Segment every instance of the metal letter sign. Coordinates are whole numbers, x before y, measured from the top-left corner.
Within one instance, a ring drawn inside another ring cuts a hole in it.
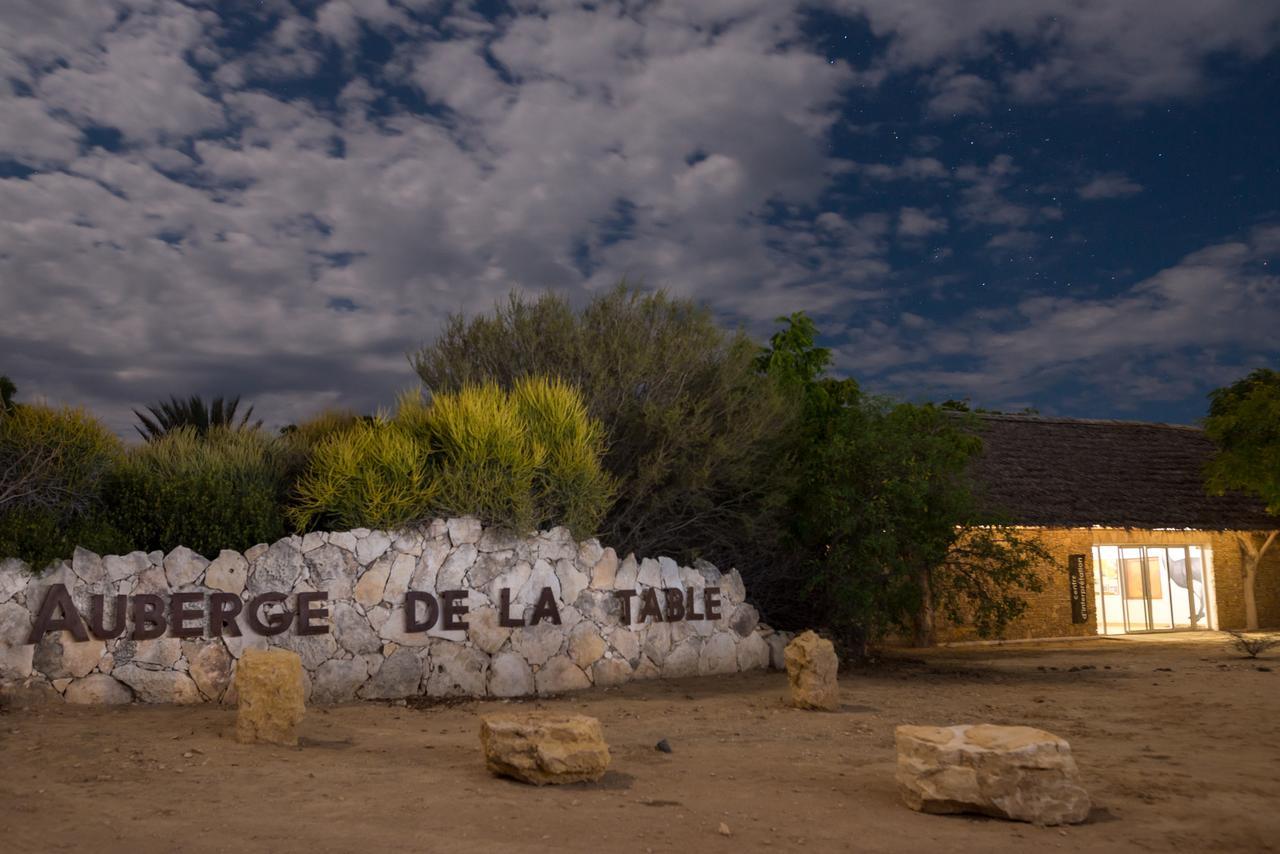
[[[1087,623],[1089,618],[1088,595],[1085,572],[1086,555],[1082,554],[1071,554],[1068,559],[1069,579],[1072,613],[1072,623],[1077,624]]]

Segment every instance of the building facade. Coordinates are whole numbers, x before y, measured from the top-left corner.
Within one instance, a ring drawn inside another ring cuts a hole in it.
[[[1260,501],[1244,495],[1209,496],[1204,489],[1203,470],[1214,446],[1198,428],[1133,422],[1069,420],[1028,416],[984,415],[977,419],[985,444],[974,470],[983,503],[995,519],[1035,534],[1052,557],[1040,570],[1043,591],[1026,595],[1026,612],[1008,627],[1003,639],[1044,639],[1212,629],[1245,629],[1248,624],[1248,575],[1254,573],[1253,598],[1259,628],[1280,628],[1280,518],[1268,515]],[[943,625],[936,631],[939,642],[978,640],[972,628]],[[1251,552],[1269,540],[1271,545],[1256,560]]]

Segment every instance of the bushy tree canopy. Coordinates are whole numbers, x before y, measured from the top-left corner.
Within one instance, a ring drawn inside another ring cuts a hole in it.
[[[756,372],[757,347],[745,334],[722,331],[707,308],[659,292],[644,293],[625,284],[576,310],[563,298],[549,293],[532,300],[515,295],[489,315],[472,318],[453,317],[439,337],[411,358],[420,378],[432,393],[455,391],[465,385],[490,381],[510,390],[520,378],[532,375],[557,376],[582,391],[588,412],[605,426],[607,448],[604,465],[619,482],[616,501],[602,525],[601,538],[624,553],[702,556],[727,567],[769,563],[769,540],[778,530],[778,453],[795,415],[778,383]]]
[[[1258,369],[1239,381],[1211,393],[1209,413],[1204,423],[1205,431],[1218,447],[1218,452],[1210,462],[1206,474],[1210,491],[1219,494],[1231,490],[1241,490],[1261,497],[1270,513],[1280,515],[1280,372],[1268,369]]]

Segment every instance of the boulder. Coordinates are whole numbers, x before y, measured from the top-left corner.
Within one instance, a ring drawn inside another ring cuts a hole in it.
[[[535,686],[538,694],[545,695],[585,689],[591,686],[590,677],[567,656],[555,656],[535,673]]]
[[[236,732],[237,740],[243,743],[265,743],[292,746],[297,744],[296,728],[305,713],[304,689],[301,659],[295,652],[276,648],[265,650],[246,650],[237,665],[235,680],[238,702]]]
[[[592,589],[609,590],[615,589],[615,581],[619,565],[619,559],[614,549],[606,548],[599,559],[592,568],[590,585]]]
[[[205,574],[205,586],[214,590],[240,595],[244,590],[247,578],[248,562],[238,552],[230,550],[221,550],[215,560],[208,565]]]
[[[791,692],[791,704],[797,708],[834,711],[839,708],[839,695],[837,679],[838,659],[832,643],[811,631],[806,631],[789,643],[785,650],[785,661]]]
[[[531,668],[523,658],[513,652],[506,652],[493,656],[488,673],[488,692],[491,696],[501,698],[520,697],[533,694],[535,689],[534,677]]]
[[[609,767],[610,755],[598,720],[587,716],[532,712],[523,714],[486,715],[482,718],[481,741],[487,768],[493,773],[536,785],[598,781]]]
[[[481,522],[473,517],[449,518],[446,523],[450,539],[455,547],[467,544],[475,544],[479,542],[483,531]]]
[[[219,640],[202,644],[197,651],[187,656],[189,664],[189,674],[204,697],[212,702],[219,700],[231,682],[234,659]]]
[[[163,563],[166,578],[170,587],[175,589],[196,584],[205,572],[210,562],[194,551],[184,546],[179,545],[175,548],[164,558]]]
[[[944,727],[924,726],[897,726],[896,731],[898,788],[906,804],[914,810],[929,813],[973,813],[1046,825],[1072,824],[1084,821],[1091,810],[1090,797],[1079,781],[1077,768],[1066,741],[1046,731],[1024,726],[981,725]]]
[[[202,698],[194,681],[185,672],[169,670],[154,670],[141,667],[133,663],[128,663],[122,666],[113,668],[111,679],[117,679],[132,688],[138,700],[145,703],[176,704],[193,704],[202,702]]]

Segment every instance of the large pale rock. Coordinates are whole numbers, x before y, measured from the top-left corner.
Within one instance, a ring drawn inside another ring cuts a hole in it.
[[[73,551],[72,564],[72,570],[84,584],[91,586],[96,590],[100,590],[107,580],[107,574],[101,557],[95,553],[77,546]]]
[[[499,625],[499,613],[496,607],[488,606],[469,612],[467,619],[468,624],[467,637],[479,649],[490,654],[498,652],[512,634],[513,629]]]
[[[598,628],[592,623],[587,620],[576,625],[570,634],[568,652],[575,664],[584,669],[588,669],[602,658],[607,648],[606,643]]]
[[[263,650],[247,650],[238,662],[235,680],[238,702],[236,733],[237,740],[243,743],[261,742],[288,746],[297,745],[296,728],[306,711],[302,664],[298,654],[282,649]]]
[[[383,556],[391,545],[391,538],[383,531],[370,531],[358,541],[355,551],[356,557],[361,564],[366,565]]]
[[[177,546],[164,559],[163,564],[166,578],[170,587],[175,589],[186,586],[196,584],[211,562],[185,546]]]
[[[21,591],[25,589],[31,577],[29,569],[23,561],[15,558],[0,559],[0,604],[8,603]]]
[[[332,606],[333,632],[337,643],[344,649],[353,654],[365,654],[379,652],[382,640],[371,626],[367,618],[357,610],[355,606],[347,602],[337,602]]]
[[[592,567],[590,584],[591,588],[601,590],[610,590],[615,589],[615,581],[619,566],[619,560],[614,548],[605,548],[601,556]]]
[[[333,602],[350,598],[358,566],[351,553],[337,546],[329,544],[321,544],[308,551],[304,550],[304,563],[307,569],[311,585],[315,590],[327,592],[329,600]]]
[[[895,736],[898,760],[896,778],[901,795],[909,808],[928,813],[974,813],[1047,825],[1078,823],[1085,820],[1091,808],[1090,796],[1079,783],[1077,768],[1066,741],[1046,731],[1024,726],[982,725],[949,727],[897,726]]]
[[[605,687],[623,684],[631,679],[633,669],[631,664],[625,660],[617,658],[605,658],[595,662],[591,669],[593,684],[598,687]]]
[[[368,668],[364,659],[359,657],[347,660],[330,660],[320,665],[312,679],[311,701],[315,704],[330,704],[350,701],[355,699],[357,690],[362,686],[368,677]]]
[[[569,783],[599,780],[609,768],[610,756],[599,721],[584,715],[562,715],[535,712],[522,714],[487,715],[482,720],[481,741],[487,767],[492,773],[537,785]]]
[[[360,576],[354,588],[354,597],[356,601],[367,608],[375,606],[382,602],[384,592],[391,568],[392,561],[382,557],[377,561]]]
[[[479,542],[483,530],[480,520],[471,517],[447,519],[447,527],[450,539],[455,547],[467,544],[475,544]]]
[[[566,559],[560,559],[555,564],[555,571],[560,587],[560,597],[565,602],[572,602],[576,600],[582,591],[586,589],[590,582],[590,577],[586,572],[580,571],[574,561]]]
[[[737,650],[734,637],[730,632],[717,633],[706,641],[702,648],[698,663],[698,674],[703,675],[721,675],[737,672]]]
[[[555,694],[584,689],[591,687],[590,677],[567,656],[555,656],[535,674],[535,686],[538,694]]]
[[[514,629],[510,647],[530,664],[536,666],[542,665],[559,652],[564,642],[564,634],[561,627],[548,622],[542,622],[534,626],[525,627]]]
[[[840,704],[837,678],[838,660],[832,643],[811,631],[806,631],[789,643],[785,650],[785,661],[790,687],[792,705],[798,708],[833,711],[838,709]]]
[[[700,639],[691,638],[673,647],[663,660],[661,667],[662,678],[683,678],[698,675],[700,665],[702,646]]]
[[[634,589],[638,582],[638,565],[634,554],[628,554],[618,567],[615,574],[613,589]]]
[[[205,574],[205,586],[213,590],[240,595],[244,590],[247,578],[248,562],[238,552],[230,550],[221,550],[215,560],[208,565]]]
[[[436,586],[437,591],[443,591],[463,589],[465,585],[464,580],[479,554],[473,544],[463,544],[456,547],[442,565],[437,575]]]
[[[300,538],[291,538],[278,541],[270,546],[255,559],[250,560],[252,566],[247,586],[248,591],[254,596],[270,591],[283,592],[291,590],[301,574],[303,569],[302,553],[292,540],[297,539],[300,545]]]
[[[744,604],[737,607],[730,619],[730,626],[740,637],[745,638],[751,635],[759,623],[759,616],[757,611],[752,605]]]
[[[765,639],[756,631],[740,641],[737,645],[736,657],[738,670],[745,672],[760,669],[768,669],[770,661],[770,651]]]
[[[493,656],[488,673],[488,695],[501,698],[520,697],[533,694],[535,690],[534,675],[528,663],[516,653],[506,652]]]
[[[77,678],[85,676],[92,672],[105,652],[106,646],[104,642],[91,637],[85,642],[76,641],[70,632],[65,630],[55,633],[47,633],[34,648],[33,668],[48,678]]]
[[[383,599],[393,603],[401,601],[410,587],[411,580],[416,568],[418,558],[410,554],[395,554],[383,593]]]
[[[75,680],[69,685],[64,693],[64,697],[67,702],[80,705],[119,705],[132,703],[132,693],[126,686],[111,676],[99,673]]]

